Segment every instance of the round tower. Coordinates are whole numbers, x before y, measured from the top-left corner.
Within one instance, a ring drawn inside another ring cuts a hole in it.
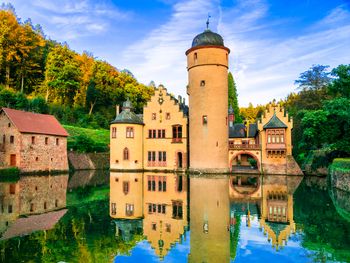
[[[228,111],[228,57],[230,50],[224,46],[223,39],[220,35],[207,29],[193,39],[192,47],[186,51],[187,58],[188,80],[189,109],[190,170],[213,173],[227,172],[229,167],[227,158],[228,152],[228,121],[227,117]]]
[[[142,146],[143,132],[143,121],[133,111],[132,103],[128,100],[123,103],[122,111],[120,115],[117,109],[117,115],[114,121],[111,122],[110,129],[110,170],[138,170],[143,168],[143,150]]]

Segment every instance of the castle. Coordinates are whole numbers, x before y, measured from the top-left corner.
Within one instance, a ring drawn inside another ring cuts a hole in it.
[[[228,106],[228,67],[230,50],[224,46],[223,38],[218,34],[207,29],[193,39],[191,48],[186,51],[187,60],[188,80],[187,93],[189,97],[189,106],[185,105],[185,100],[180,97],[176,98],[169,94],[162,84],[154,90],[154,94],[144,107],[142,115],[138,115],[133,112],[132,104],[129,100],[124,102],[121,113],[117,106],[117,115],[110,127],[110,167],[112,171],[125,170],[131,171],[152,170],[170,171],[187,170],[194,173],[225,173],[232,172],[300,175],[302,172],[292,156],[291,131],[293,127],[293,121],[285,110],[279,105],[270,105],[258,123],[244,124],[234,122],[235,117],[232,108]]]

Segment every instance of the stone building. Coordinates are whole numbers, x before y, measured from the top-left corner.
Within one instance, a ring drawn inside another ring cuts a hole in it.
[[[6,108],[1,108],[0,113],[0,168],[17,167],[23,172],[44,171],[68,171],[67,146],[67,138],[68,134],[53,115],[38,114]]]
[[[187,137],[188,113],[188,108],[180,96],[177,100],[161,85],[155,89],[154,94],[144,107],[143,111],[143,115],[136,115],[133,111],[132,103],[129,100],[124,102],[121,113],[117,112],[116,118],[111,122],[110,131],[110,168],[114,170],[182,170],[188,167],[188,141]]]

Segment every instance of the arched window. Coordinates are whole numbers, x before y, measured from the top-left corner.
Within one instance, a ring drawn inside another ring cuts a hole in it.
[[[123,153],[123,159],[125,160],[129,160],[129,149],[128,148],[124,148]]]

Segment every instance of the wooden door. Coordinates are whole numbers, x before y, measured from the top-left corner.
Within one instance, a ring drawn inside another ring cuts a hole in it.
[[[10,166],[16,166],[16,154],[11,154],[10,157]]]

